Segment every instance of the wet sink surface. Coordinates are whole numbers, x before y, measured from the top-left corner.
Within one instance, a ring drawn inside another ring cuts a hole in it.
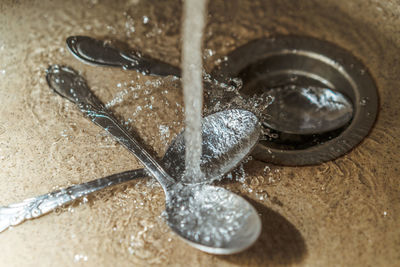
[[[164,265],[168,264],[214,266],[280,266],[284,265],[303,266],[398,266],[400,243],[400,176],[398,167],[400,162],[399,65],[400,36],[396,30],[400,24],[400,1],[298,1],[210,1],[205,44],[205,61],[207,70],[211,71],[221,58],[236,48],[254,39],[280,34],[306,35],[332,42],[348,50],[363,61],[376,81],[380,97],[380,113],[371,134],[358,146],[346,155],[334,161],[315,166],[301,167],[284,167],[251,160],[232,174],[236,181],[226,181],[221,185],[250,199],[262,216],[263,232],[255,246],[243,253],[231,256],[213,256],[197,251],[186,245],[170,232],[160,215],[164,207],[164,198],[161,188],[152,179],[142,179],[104,191],[56,212],[0,234],[0,257],[4,266],[54,266],[55,261],[67,266],[110,266],[117,263],[122,266]],[[48,89],[44,74],[49,64],[60,63],[69,65],[83,73],[92,89],[125,122],[127,127],[137,132],[158,157],[162,155],[168,143],[182,127],[182,101],[180,81],[169,78],[144,77],[134,72],[87,66],[74,59],[66,50],[65,39],[72,34],[115,38],[159,59],[178,65],[180,56],[179,32],[181,7],[178,1],[160,1],[154,4],[147,1],[67,1],[53,1],[13,2],[0,4],[0,158],[0,206],[59,188],[114,173],[140,167],[138,161],[66,102]]]

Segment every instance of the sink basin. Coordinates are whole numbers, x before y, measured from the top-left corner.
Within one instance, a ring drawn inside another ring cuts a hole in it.
[[[331,43],[348,51],[365,65],[378,88],[379,114],[369,135],[348,153],[332,161],[310,166],[282,166],[251,159],[232,174],[233,180],[223,181],[221,185],[251,200],[260,214],[263,222],[263,233],[255,245],[245,252],[236,255],[216,257],[197,251],[181,242],[166,226],[161,215],[165,204],[161,187],[153,179],[143,178],[96,194],[41,218],[31,221],[0,234],[0,258],[4,266],[52,266],[56,261],[62,265],[111,266],[117,263],[122,266],[174,265],[223,266],[399,266],[400,232],[400,140],[399,91],[400,55],[400,2],[371,0],[282,1],[262,0],[209,1],[209,14],[204,43],[204,60],[206,71],[210,72],[237,48],[257,39],[288,35],[310,37]],[[0,4],[0,196],[1,206],[73,184],[87,181],[110,174],[141,167],[136,159],[75,110],[73,106],[51,92],[45,82],[45,71],[50,64],[58,63],[68,65],[82,72],[92,89],[125,124],[129,130],[138,134],[156,156],[161,158],[170,140],[182,129],[182,89],[178,79],[143,76],[137,72],[87,66],[76,60],[65,48],[65,39],[72,35],[82,35],[119,40],[155,58],[178,66],[180,61],[180,22],[182,6],[180,1],[104,0],[63,1],[59,0],[7,1]]]

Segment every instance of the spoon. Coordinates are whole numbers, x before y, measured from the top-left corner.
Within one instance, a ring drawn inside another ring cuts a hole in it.
[[[263,96],[272,96],[276,99],[265,111],[267,115],[263,122],[268,127],[281,132],[300,135],[316,134],[320,134],[340,128],[350,121],[353,115],[353,107],[351,101],[344,95],[337,91],[321,87],[308,87],[296,85],[286,85],[282,87],[269,88]],[[73,55],[83,62],[93,65],[121,67],[127,69],[133,69],[140,70],[139,66],[143,66],[147,73],[162,76],[172,75],[180,77],[180,69],[160,61],[151,60],[144,57],[138,56],[138,52],[128,53],[119,50],[102,41],[85,36],[72,36],[67,39],[67,46]]]
[[[309,87],[292,84],[268,89],[264,93],[274,98],[274,100],[264,111],[267,116],[263,119],[263,123],[268,127],[281,132],[300,135],[315,134],[320,134],[337,129],[345,125],[352,119],[353,113],[353,106],[351,102],[346,96],[339,92],[327,88],[310,86]]]
[[[77,199],[108,187],[133,180],[134,179],[147,176],[145,169],[138,169],[115,174],[84,183],[75,185],[49,193],[35,197],[26,199],[19,203],[15,203],[4,207],[0,207],[0,233],[12,226],[18,225],[27,220],[34,219],[72,202]],[[203,119],[202,127],[203,139],[201,163],[201,169],[205,175],[205,180],[212,180],[225,174],[232,170],[244,157],[250,153],[251,149],[257,142],[257,138],[249,139],[242,138],[250,134],[247,128],[241,128],[232,137],[237,139],[224,144],[225,151],[221,151],[217,149],[212,149],[212,143],[216,138],[223,137],[219,131],[224,128],[228,125],[223,123],[229,123],[219,119],[217,115],[211,115]],[[180,180],[184,180],[184,157],[185,153],[184,132],[181,132],[172,142],[161,161],[168,173],[176,177]],[[231,118],[230,123],[235,122],[235,118]],[[231,155],[229,158],[223,155]],[[239,142],[243,145],[238,146]]]
[[[196,184],[184,185],[180,182],[175,181],[167,172],[117,121],[104,107],[100,100],[92,94],[85,81],[80,75],[70,68],[64,66],[52,65],[48,70],[46,78],[51,88],[64,97],[78,105],[82,112],[95,123],[105,129],[119,141],[125,147],[132,152],[145,167],[148,173],[158,180],[164,190],[166,198],[166,210],[165,214],[167,222],[171,229],[192,246],[205,252],[217,254],[230,254],[242,251],[252,245],[257,239],[261,231],[261,221],[255,209],[243,198],[227,190],[205,184]],[[258,140],[260,133],[258,121],[255,115],[250,112],[242,110],[229,110],[213,114],[225,122],[231,121],[224,117],[236,118],[235,124],[216,130],[220,133],[229,128],[229,133],[224,133],[228,138],[228,143],[235,139],[231,137],[242,129],[248,129],[252,133],[246,138]],[[226,141],[218,136],[211,139],[209,145],[212,145],[216,153],[229,161],[230,155],[223,155],[226,149],[219,144]],[[210,183],[214,178],[209,180]]]
[[[48,213],[79,198],[107,187],[132,180],[137,178],[146,176],[145,169],[140,169],[116,174],[85,183],[72,186],[36,197],[24,200],[20,203],[16,203],[5,207],[0,207],[0,233],[11,226],[17,225],[28,219],[33,219]],[[225,152],[218,149],[212,149],[212,142],[221,135],[220,130],[224,128],[223,132],[227,132],[226,126],[230,123],[235,123],[236,118],[232,118],[228,121],[218,120],[219,116],[211,115],[203,119],[202,129],[203,135],[203,140],[201,164],[201,169],[205,175],[206,179],[212,180],[216,177],[220,177],[234,168],[246,155],[250,153],[251,149],[257,142],[257,138],[249,139],[243,138],[251,133],[245,128],[241,128],[236,134],[231,136],[237,139],[230,142],[225,142],[224,146]],[[184,134],[182,131],[173,141],[167,150],[162,160],[167,172],[180,180],[184,180],[184,157],[185,151],[184,138]],[[229,158],[224,155],[231,155]]]
[[[0,207],[0,233],[8,228],[19,224],[27,220],[39,217],[65,205],[70,203],[74,200],[105,188],[129,181],[138,178],[148,176],[143,168],[124,172],[97,179],[86,183],[75,185],[46,194],[24,200],[20,203],[12,204],[4,207]],[[223,121],[219,120],[215,115],[211,115],[203,119],[202,129],[203,135],[203,154],[201,158],[201,167],[206,178],[211,180],[215,177],[219,177],[227,173],[245,157],[250,152],[251,148],[257,142],[257,138],[242,140],[238,139],[249,134],[245,128],[239,129],[246,132],[238,132],[233,136],[236,140],[226,144],[225,148],[224,155],[232,155],[229,159],[226,157],[222,157],[217,149],[213,149],[207,144],[211,144],[212,140],[219,137],[219,130],[224,128]],[[182,131],[172,142],[161,161],[166,168],[167,172],[181,179],[184,177],[183,173],[185,169],[184,162],[185,149],[184,138],[184,134]],[[236,145],[239,143],[246,144],[239,147]]]
[[[133,69],[145,74],[164,76],[172,75],[175,76],[180,77],[181,73],[180,69],[167,63],[141,55],[138,51],[124,52],[113,46],[108,42],[94,39],[86,36],[72,36],[67,38],[66,42],[69,50],[75,57],[81,61],[92,65],[103,66],[120,67],[127,70]]]

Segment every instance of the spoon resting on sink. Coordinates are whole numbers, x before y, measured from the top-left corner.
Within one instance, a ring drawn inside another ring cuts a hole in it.
[[[26,199],[18,203],[11,204],[7,206],[0,207],[0,233],[12,226],[18,225],[27,220],[38,218],[70,203],[78,199],[108,187],[140,178],[148,176],[145,169],[138,169],[115,174],[84,183],[75,185],[38,196]],[[232,137],[237,138],[225,144],[225,150],[222,155],[210,145],[215,138],[221,137],[218,131],[223,129],[231,123],[235,123],[235,118],[231,118],[230,122],[221,120],[214,114],[203,118],[202,128],[203,138],[201,164],[201,169],[207,180],[213,180],[221,177],[230,171],[239,164],[242,159],[251,152],[251,148],[259,141],[255,138],[251,139],[244,139],[243,137],[247,136],[247,129],[243,128]],[[184,132],[180,132],[174,139],[167,149],[165,154],[161,161],[168,173],[171,174],[180,181],[184,181],[184,157],[185,153]],[[223,155],[231,155],[229,159]]]
[[[291,84],[280,87],[268,88],[262,96],[269,96],[275,99],[269,107],[263,111],[268,115],[263,118],[263,124],[272,129],[286,133],[299,135],[320,134],[340,128],[350,121],[353,115],[353,106],[350,100],[340,92],[321,87],[310,87]],[[102,66],[120,67],[126,69],[134,69],[149,74],[163,76],[172,75],[180,77],[181,72],[179,68],[160,61],[156,61],[142,56],[137,52],[126,52],[112,46],[106,42],[85,36],[72,36],[67,38],[67,46],[71,53],[82,62],[93,65]]]
[[[83,77],[72,69],[64,66],[52,65],[48,70],[46,78],[51,88],[61,95],[77,105],[84,114],[96,124],[103,128],[116,138],[120,143],[136,156],[145,167],[148,173],[158,180],[164,191],[166,199],[166,218],[168,226],[185,241],[192,246],[205,252],[217,254],[230,254],[239,252],[251,246],[257,239],[261,231],[261,221],[255,209],[243,198],[227,190],[206,184],[191,184],[190,177],[184,176],[185,180],[177,182],[141,145],[138,141],[131,136],[105,108],[99,99],[92,94]],[[258,141],[260,134],[260,127],[257,117],[250,111],[238,110],[228,110],[213,114],[214,118],[212,125],[218,120],[222,121],[224,127],[217,127],[216,131],[218,135],[211,138],[207,144],[221,159],[225,159],[231,166],[231,158],[237,157],[237,153],[240,149],[229,155],[223,154],[227,151],[224,142],[238,141],[234,137],[239,133],[246,133],[239,140],[243,141],[236,147],[249,146],[246,150],[250,151]],[[203,181],[208,183],[218,178],[213,177]],[[188,222],[185,218],[191,218]]]
[[[263,95],[268,95],[274,99],[272,102],[263,112],[267,115],[263,120],[263,124],[270,128],[280,132],[299,135],[320,134],[340,128],[347,124],[352,119],[353,113],[353,106],[350,100],[343,94],[337,91],[322,87],[293,85],[294,84],[266,89]]]
[[[66,43],[69,50],[78,60],[91,65],[100,66],[117,67],[129,70],[135,70],[148,75],[166,76],[171,75],[179,77],[181,76],[181,69],[164,62],[143,55],[137,51],[123,51],[110,44],[110,42],[98,40],[87,36],[72,36],[67,38]]]
[[[2,207],[0,207],[0,233],[11,226],[18,225],[26,220],[33,219],[44,215],[77,199],[108,187],[112,186],[139,178],[147,176],[144,169],[123,172],[80,184],[75,185],[36,197],[26,199],[21,202]],[[223,176],[237,166],[244,157],[250,153],[251,149],[257,142],[256,138],[251,139],[243,138],[249,134],[245,128],[240,128],[242,132],[238,132],[232,136],[235,140],[231,139],[229,143],[225,142],[224,147],[223,155],[211,147],[214,138],[222,137],[218,131],[225,128],[232,123],[236,123],[236,117],[230,119],[230,121],[222,121],[220,116],[212,115],[203,118],[202,128],[203,138],[201,164],[201,168],[207,180],[212,180]],[[181,132],[171,143],[161,161],[168,173],[172,175],[180,181],[184,181],[184,157],[185,153],[184,132]],[[231,155],[229,159],[224,155]]]

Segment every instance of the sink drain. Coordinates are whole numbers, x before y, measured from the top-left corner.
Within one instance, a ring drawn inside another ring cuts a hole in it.
[[[239,94],[248,97],[264,94],[265,88],[269,88],[290,85],[325,87],[343,94],[351,100],[354,109],[352,119],[346,125],[332,131],[319,134],[302,135],[285,133],[273,130],[264,125],[266,133],[253,153],[254,158],[275,164],[288,165],[308,165],[317,164],[334,159],[346,153],[363,140],[369,132],[375,121],[378,107],[378,96],[375,82],[364,65],[350,53],[331,43],[307,37],[291,36],[283,36],[270,39],[260,39],[249,43],[237,49],[227,56],[227,60],[213,71],[213,75],[219,79],[226,80],[232,77],[238,77],[244,82]]]

